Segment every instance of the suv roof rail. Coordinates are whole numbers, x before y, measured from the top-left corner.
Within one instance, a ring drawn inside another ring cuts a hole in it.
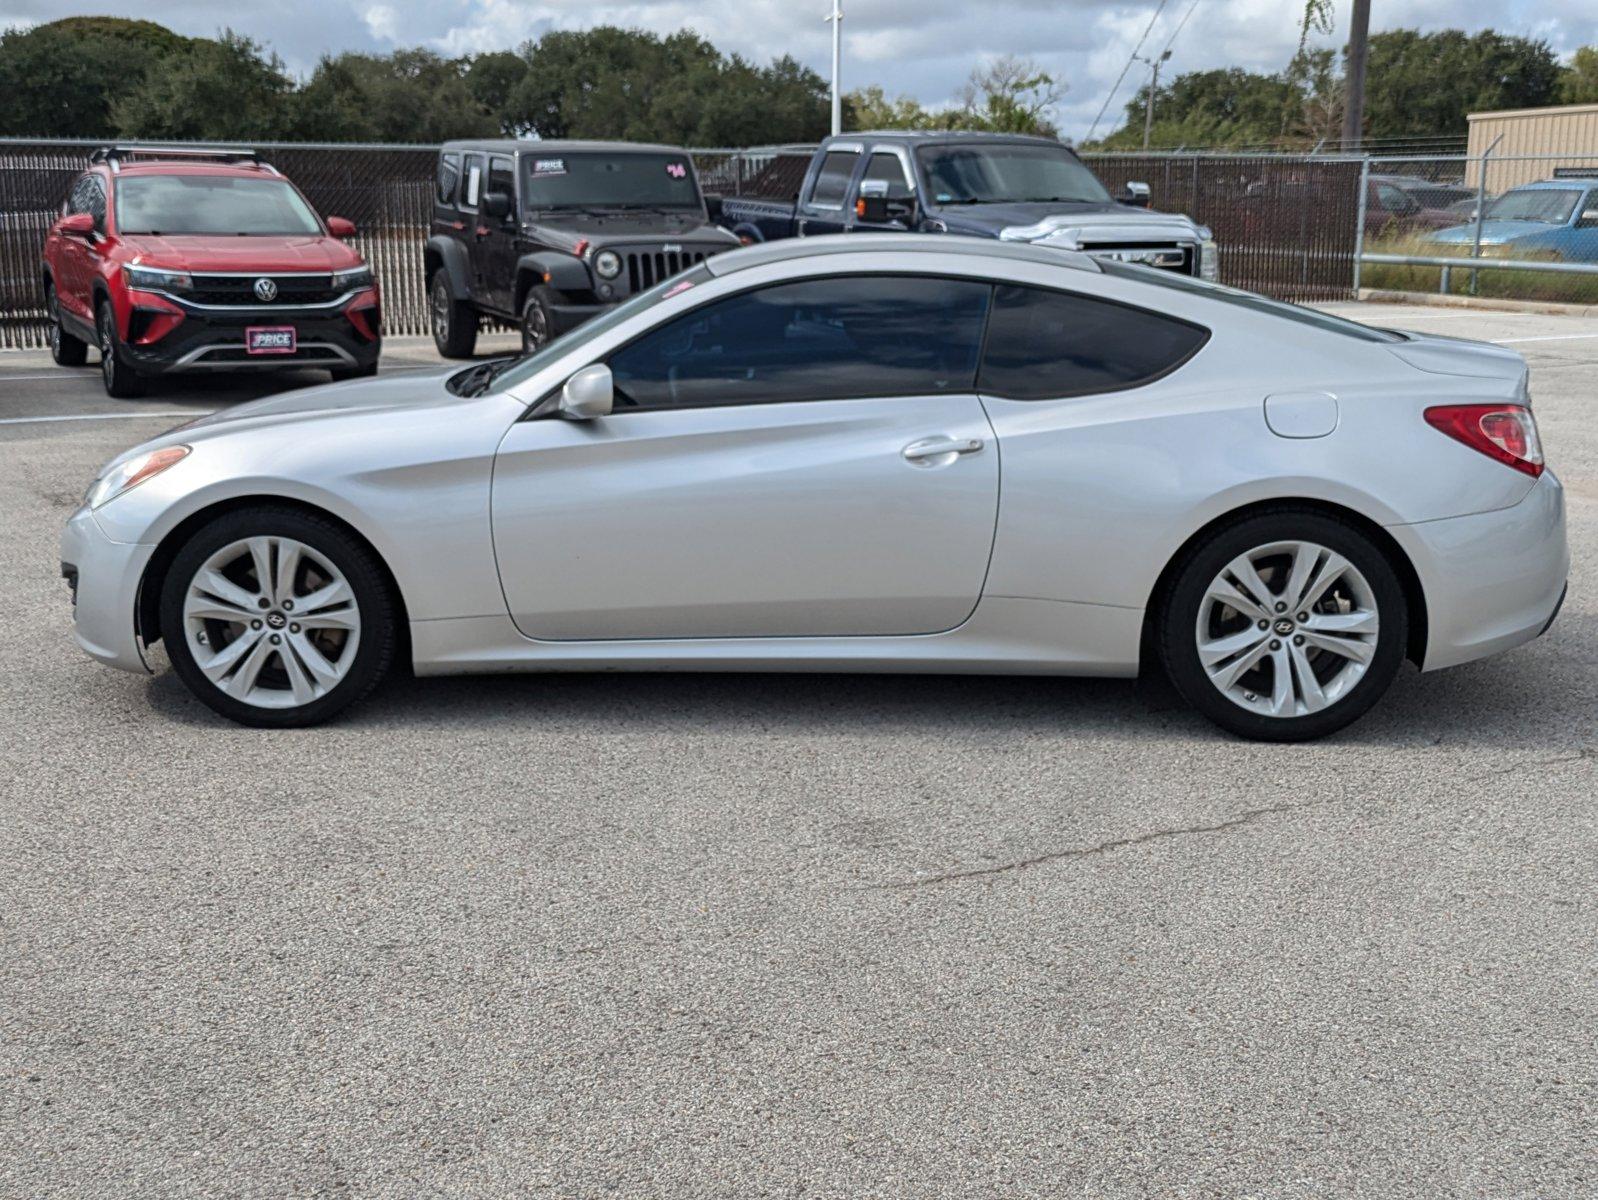
[[[125,160],[189,160],[251,164],[277,174],[276,168],[262,159],[256,150],[242,147],[131,145],[109,145],[95,150],[90,157],[90,163],[107,163],[115,173]]]

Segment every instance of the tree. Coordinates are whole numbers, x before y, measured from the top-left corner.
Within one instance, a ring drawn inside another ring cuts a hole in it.
[[[1576,51],[1568,68],[1563,72],[1560,83],[1559,97],[1560,103],[1571,104],[1598,103],[1598,46],[1585,46]]]
[[[153,22],[106,17],[67,18],[28,29],[9,29],[0,35],[0,116],[0,136],[110,137],[117,131],[112,116],[113,105],[140,84],[155,65],[189,47],[190,41]]]
[[[844,126],[851,130],[912,129],[936,128],[944,114],[929,113],[914,97],[900,96],[890,101],[880,85],[871,85],[845,94],[843,98]]]
[[[515,136],[528,131],[511,120],[508,106],[527,73],[527,62],[522,56],[511,51],[498,51],[479,55],[471,59],[465,77],[467,89],[480,110],[493,116],[502,132],[508,136]]]
[[[1367,137],[1376,139],[1466,132],[1468,112],[1548,106],[1557,99],[1561,68],[1547,42],[1485,30],[1471,36],[1457,29],[1424,34],[1414,30],[1392,30],[1370,37],[1366,109]]]
[[[1161,147],[1259,144],[1276,139],[1281,131],[1283,111],[1296,103],[1300,93],[1283,77],[1249,72],[1237,67],[1179,74],[1155,93],[1155,120],[1150,144]],[[1126,106],[1126,124],[1100,143],[1108,149],[1129,149],[1141,146],[1143,118],[1149,90],[1146,83]]]
[[[283,136],[289,128],[289,98],[293,85],[276,55],[266,52],[253,40],[226,30],[215,40],[195,39],[180,51],[165,58],[160,65],[112,105],[112,120],[118,134],[126,137],[213,140],[264,140]]]
[[[960,96],[963,126],[993,132],[1031,133],[1054,137],[1059,132],[1048,114],[1067,91],[1066,85],[1057,82],[1031,59],[1006,54],[975,67]]]
[[[474,97],[468,78],[469,63],[462,59],[446,59],[429,50],[416,48],[381,56],[349,53],[324,58],[294,98],[294,135],[305,139],[392,142],[436,142],[452,138],[490,136],[500,131],[500,120]]]

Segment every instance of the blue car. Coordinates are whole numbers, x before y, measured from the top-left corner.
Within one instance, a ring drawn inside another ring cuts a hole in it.
[[[1548,180],[1517,187],[1488,202],[1482,229],[1483,255],[1504,258],[1554,258],[1575,262],[1598,262],[1598,175],[1593,178]],[[1428,242],[1455,247],[1470,247],[1476,235],[1473,223],[1436,231],[1426,236]]]

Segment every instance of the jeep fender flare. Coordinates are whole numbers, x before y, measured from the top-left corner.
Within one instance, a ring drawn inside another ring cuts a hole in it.
[[[469,261],[466,249],[456,240],[440,235],[435,235],[428,238],[424,249],[425,287],[430,286],[432,276],[440,267],[445,270],[453,298],[458,301],[469,302],[471,298]]]
[[[527,294],[532,288],[545,283],[558,291],[576,293],[592,291],[594,287],[587,265],[583,260],[572,255],[556,252],[544,251],[523,255],[516,264],[515,302],[518,313]]]

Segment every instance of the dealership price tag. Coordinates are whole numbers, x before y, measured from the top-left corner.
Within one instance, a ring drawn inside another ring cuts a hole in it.
[[[297,332],[293,326],[270,326],[268,327],[247,327],[245,331],[246,352],[251,355],[292,354],[297,350]]]

